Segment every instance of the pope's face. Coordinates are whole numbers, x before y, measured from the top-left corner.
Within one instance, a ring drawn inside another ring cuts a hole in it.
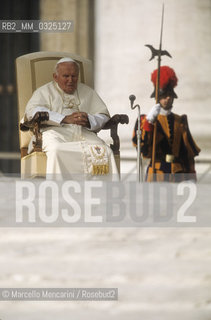
[[[162,95],[159,100],[159,102],[161,106],[164,110],[170,110],[172,107],[174,99],[171,94],[165,93],[167,94]]]
[[[60,63],[57,68],[57,73],[54,73],[53,76],[54,80],[58,83],[59,87],[66,93],[69,94],[73,94],[74,92],[77,88],[77,84],[79,73],[79,72],[78,68],[76,64],[71,62],[63,62],[65,63]]]

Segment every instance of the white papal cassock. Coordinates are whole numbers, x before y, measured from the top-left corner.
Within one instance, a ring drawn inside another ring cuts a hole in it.
[[[67,94],[60,88],[56,82],[53,81],[41,87],[34,92],[26,107],[25,118],[30,121],[37,111],[49,111],[49,119],[46,123],[46,127],[42,128],[43,146],[43,151],[45,151],[47,156],[47,175],[53,178],[73,178],[82,177],[86,179],[96,178],[104,174],[104,177],[110,178],[118,176],[118,173],[113,153],[109,147],[97,136],[95,132],[99,131],[109,119],[109,113],[106,106],[93,89],[79,82],[76,91],[72,94]],[[78,111],[87,113],[90,121],[91,128],[89,129],[73,124],[60,124],[64,117]],[[30,146],[28,152],[32,152]]]

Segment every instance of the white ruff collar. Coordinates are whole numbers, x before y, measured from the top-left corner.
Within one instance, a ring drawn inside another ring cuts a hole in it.
[[[166,110],[161,107],[160,111],[160,115],[162,115],[166,116],[170,115],[171,111],[173,107],[171,109],[167,110]]]

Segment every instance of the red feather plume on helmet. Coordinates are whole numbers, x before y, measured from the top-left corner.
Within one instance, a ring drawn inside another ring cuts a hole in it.
[[[160,89],[164,89],[168,86],[169,86],[173,89],[175,87],[176,87],[178,80],[176,75],[173,69],[167,66],[161,66],[160,69]],[[151,81],[153,82],[154,86],[156,86],[157,74],[157,68],[156,71],[155,69],[151,75]]]

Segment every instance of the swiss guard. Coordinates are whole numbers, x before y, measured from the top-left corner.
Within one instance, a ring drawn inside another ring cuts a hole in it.
[[[172,112],[174,99],[178,97],[174,90],[177,84],[178,80],[174,70],[167,66],[160,66],[160,80],[157,104],[153,106],[150,112],[146,115],[141,115],[140,127],[141,131],[141,153],[144,158],[149,158],[150,162],[147,169],[146,178],[147,181],[172,181],[177,182],[185,180],[196,180],[195,164],[194,157],[198,155],[200,151],[191,134],[188,125],[187,115],[178,115]],[[151,97],[155,99],[155,91],[158,68],[151,75],[151,80],[154,86],[154,90]],[[137,146],[137,133],[138,121],[136,121],[132,139],[134,146]],[[153,134],[156,126],[156,136],[155,145],[153,148]],[[152,167],[153,152],[154,154],[154,163]]]

